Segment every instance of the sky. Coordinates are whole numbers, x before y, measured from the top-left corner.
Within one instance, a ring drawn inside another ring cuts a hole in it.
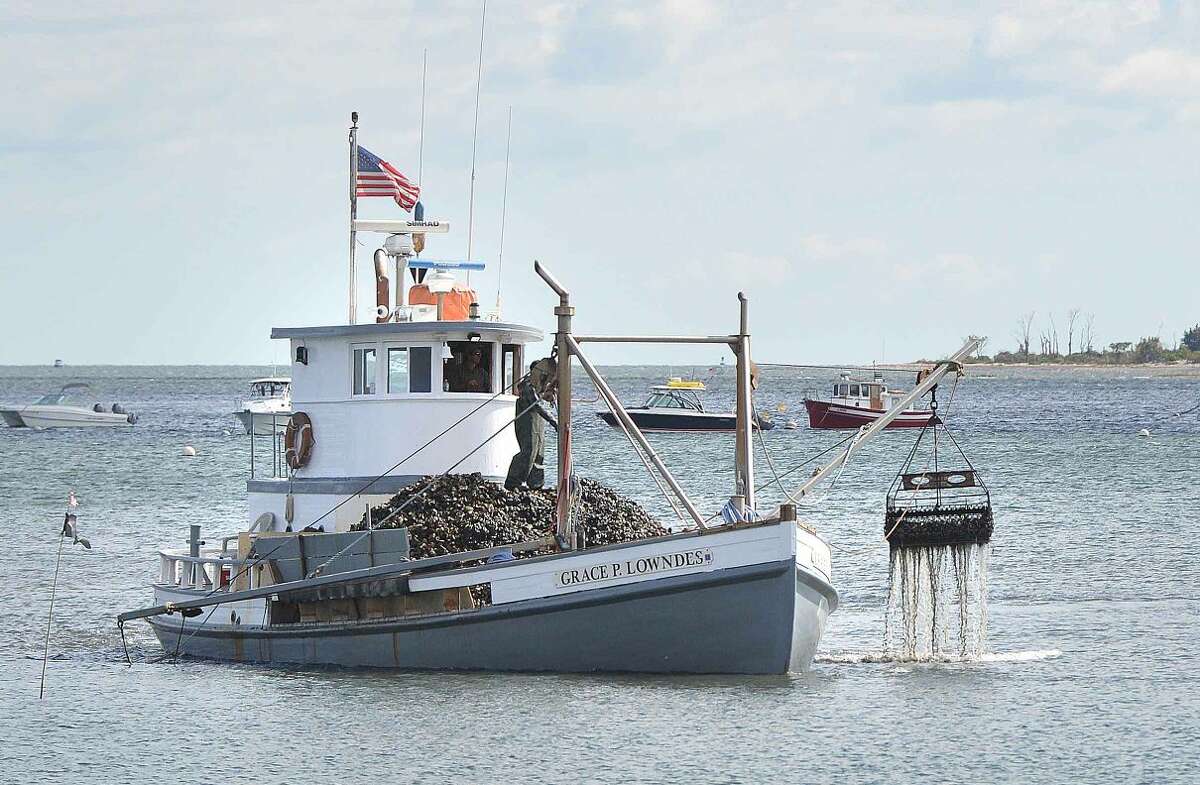
[[[1035,311],[1035,334],[1053,317],[1061,332],[1069,309],[1093,315],[1096,345],[1158,334],[1171,346],[1200,316],[1197,274],[1200,112],[1200,7],[1194,2],[830,2],[491,2],[487,8],[479,114],[472,255],[489,266],[471,278],[486,311],[502,282],[503,318],[552,330],[554,297],[531,269],[538,258],[572,291],[578,332],[704,334],[736,332],[738,290],[748,294],[754,357],[773,363],[891,362],[948,355],[971,333],[990,337],[989,351],[1015,347],[1018,318]],[[8,1],[0,9],[0,236],[0,364],[223,364],[286,361],[287,348],[269,340],[270,328],[346,322],[349,114],[360,113],[360,143],[422,183],[426,217],[451,221],[451,234],[431,237],[426,257],[466,257],[480,3],[65,3]],[[717,362],[713,347],[594,346],[589,353],[601,363]],[[381,235],[359,236],[361,322],[372,299],[370,256]],[[513,129],[502,269],[498,269],[508,107]],[[359,217],[402,218],[394,202],[361,199]],[[422,53],[429,58],[423,154],[419,161]]]

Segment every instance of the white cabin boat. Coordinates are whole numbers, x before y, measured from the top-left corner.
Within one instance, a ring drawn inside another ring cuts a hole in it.
[[[0,416],[9,427],[20,428],[44,429],[70,427],[129,427],[136,423],[137,417],[116,403],[109,405],[98,403],[86,407],[77,402],[80,392],[91,389],[86,383],[72,383],[63,386],[58,392],[48,394],[27,406],[0,409]]]
[[[810,427],[816,429],[844,429],[859,428],[873,423],[889,413],[897,415],[887,424],[886,428],[920,428],[930,423],[934,416],[933,409],[921,408],[914,402],[900,405],[909,393],[901,390],[890,389],[880,374],[876,373],[871,380],[853,378],[849,373],[843,373],[838,381],[832,385],[832,393],[829,401],[805,398],[805,404],[809,417]],[[899,413],[892,411],[900,406]]]
[[[240,420],[247,434],[266,435],[285,432],[292,411],[291,398],[291,379],[284,377],[267,377],[251,380],[250,385],[252,394],[234,414]]]

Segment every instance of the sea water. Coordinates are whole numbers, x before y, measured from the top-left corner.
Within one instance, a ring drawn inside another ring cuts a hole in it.
[[[189,523],[213,539],[245,525],[249,442],[231,413],[262,368],[0,368],[0,402],[27,402],[69,380],[88,381],[105,403],[119,402],[142,418],[132,430],[0,431],[0,782],[510,783],[998,782],[1193,782],[1200,759],[1200,556],[1200,418],[1157,418],[1200,401],[1200,369],[970,369],[956,395],[950,426],[991,489],[997,524],[987,565],[988,634],[977,652],[913,661],[888,655],[885,638],[890,555],[881,535],[885,492],[911,444],[912,432],[891,431],[859,453],[830,493],[799,513],[834,544],[833,576],[841,597],[810,673],[773,677],[407,673],[304,669],[165,660],[145,624],[129,626],[131,668],[126,665],[114,615],[150,602],[159,546],[183,547]],[[675,518],[621,434],[598,422],[595,402],[577,407],[575,440],[578,472],[624,490],[668,522]],[[729,435],[653,434],[650,439],[704,512],[716,511],[732,487],[733,441]],[[94,548],[64,551],[52,630],[45,701],[37,698],[50,585],[66,494],[73,489],[80,499],[79,526]],[[764,371],[758,409],[803,419],[802,398],[823,393],[836,373]],[[774,464],[781,473],[843,437],[842,433],[779,428],[763,435]],[[691,369],[621,367],[607,370],[622,399],[637,403],[650,384]],[[733,406],[728,368],[713,378],[712,407]],[[763,507],[785,498],[773,488],[763,493]],[[772,476],[760,453],[759,483]],[[578,396],[596,397],[581,379]]]

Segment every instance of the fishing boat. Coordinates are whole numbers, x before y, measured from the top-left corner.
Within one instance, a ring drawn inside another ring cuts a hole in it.
[[[0,416],[9,427],[20,428],[44,429],[70,427],[129,427],[136,423],[137,417],[116,403],[110,405],[95,403],[89,407],[81,405],[77,402],[80,393],[91,388],[86,383],[73,383],[62,386],[59,391],[47,394],[30,405],[0,409]]]
[[[877,374],[869,381],[854,378],[846,372],[832,386],[832,394],[829,400],[817,400],[806,398],[804,402],[808,413],[810,429],[851,429],[869,425],[889,414],[894,414],[886,428],[917,428],[927,426],[934,417],[933,409],[919,407],[915,402],[899,407],[900,402],[905,400],[907,393],[889,389],[881,375]]]
[[[665,384],[652,386],[650,394],[643,406],[625,408],[631,419],[642,431],[735,431],[737,426],[736,414],[706,411],[699,395],[705,391],[705,383],[699,380],[685,380],[679,377],[670,377]],[[752,417],[753,427],[767,431],[775,426],[771,420],[754,413]],[[599,411],[598,416],[612,427],[621,427],[618,418],[610,411]]]
[[[249,518],[229,536],[208,539],[192,524],[186,546],[156,553],[151,606],[118,614],[118,628],[144,618],[167,653],[239,662],[358,667],[524,671],[707,673],[779,673],[807,669],[839,597],[833,583],[830,546],[813,527],[797,520],[795,504],[758,510],[753,457],[749,301],[740,294],[737,332],[708,337],[576,336],[570,293],[536,261],[533,269],[557,297],[553,388],[557,403],[557,483],[553,516],[541,537],[433,557],[413,558],[408,529],[372,528],[372,509],[402,487],[419,496],[441,475],[475,473],[498,483],[519,445],[513,427],[526,350],[544,337],[539,327],[445,312],[442,295],[454,289],[447,273],[428,285],[437,306],[436,319],[413,321],[401,283],[408,268],[452,270],[455,264],[414,259],[413,236],[448,232],[446,221],[360,221],[352,217],[352,232],[377,231],[389,235],[376,255],[376,323],[356,323],[352,239],[349,324],[273,329],[273,338],[289,341],[293,410],[283,444],[272,437],[272,472],[247,480]],[[582,349],[588,341],[710,343],[731,349],[737,361],[735,479],[720,516],[702,515]],[[572,513],[579,476],[573,454],[572,369],[576,361],[601,394],[643,462],[688,523],[668,535],[590,548]],[[801,498],[874,435],[869,430],[799,487],[792,497]],[[388,271],[396,274],[397,303],[389,302]],[[915,395],[955,365],[952,357]]]
[[[253,431],[256,435],[266,435],[284,432],[292,412],[291,405],[291,379],[284,377],[265,377],[250,381],[251,397],[242,403],[241,409],[234,412],[248,434]]]

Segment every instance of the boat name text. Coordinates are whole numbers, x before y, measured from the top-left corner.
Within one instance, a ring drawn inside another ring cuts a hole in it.
[[[701,567],[712,567],[713,555],[710,548],[698,548],[680,552],[648,556],[629,560],[596,564],[591,566],[560,571],[556,573],[556,586],[561,587],[569,587],[602,581],[647,575],[655,573]]]

